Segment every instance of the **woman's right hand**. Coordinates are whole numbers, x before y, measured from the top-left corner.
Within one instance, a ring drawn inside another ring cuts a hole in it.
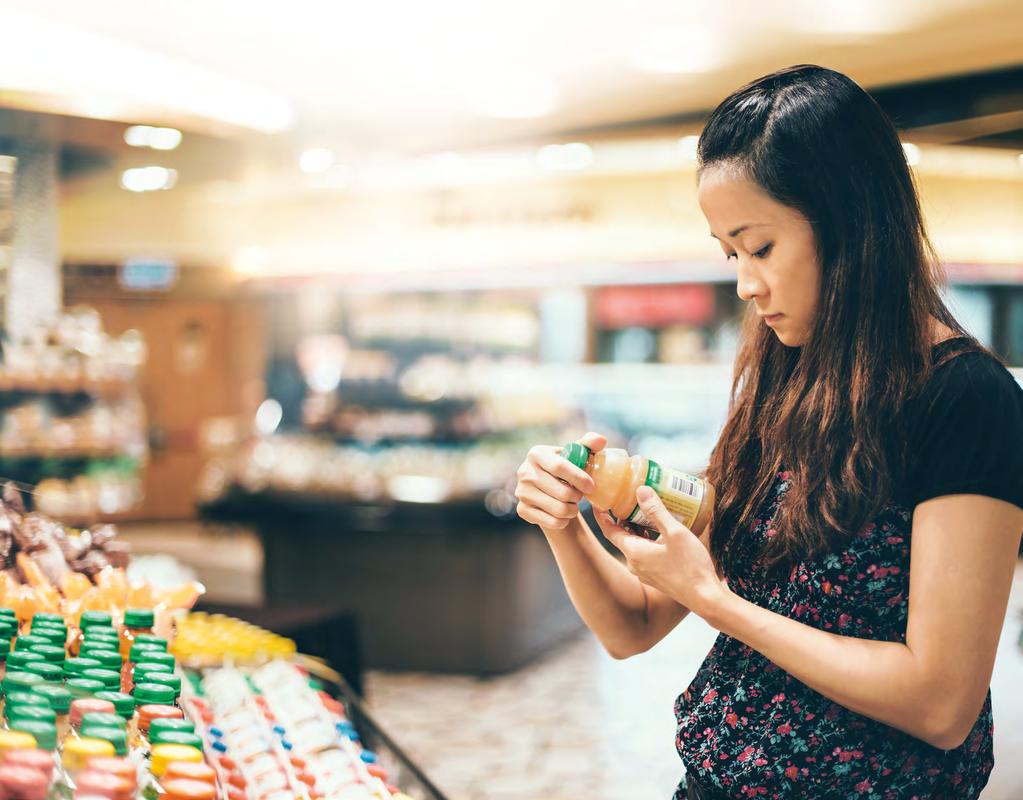
[[[524,520],[549,530],[563,530],[578,516],[578,504],[584,495],[592,493],[595,487],[593,480],[586,472],[571,463],[560,455],[560,447],[540,445],[532,447],[517,473],[518,481],[514,495],[518,500],[517,513]],[[595,453],[606,447],[607,439],[602,435],[592,432],[577,440]]]

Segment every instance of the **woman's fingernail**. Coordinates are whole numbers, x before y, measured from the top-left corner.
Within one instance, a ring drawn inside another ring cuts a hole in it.
[[[648,486],[642,486],[637,489],[637,498],[641,501],[652,500],[655,494],[652,488]]]

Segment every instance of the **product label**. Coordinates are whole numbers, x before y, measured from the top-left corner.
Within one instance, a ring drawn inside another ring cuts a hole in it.
[[[691,528],[702,504],[705,491],[705,484],[701,478],[675,469],[661,467],[658,463],[650,460],[645,485],[650,486],[657,493],[668,512],[686,527]],[[645,517],[638,504],[627,519],[631,523],[644,527],[651,527],[651,522]]]

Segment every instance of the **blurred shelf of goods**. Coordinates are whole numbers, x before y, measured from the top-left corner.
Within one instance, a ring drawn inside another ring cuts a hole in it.
[[[141,470],[147,455],[145,412],[136,381],[147,352],[140,334],[131,330],[116,338],[104,333],[98,313],[88,307],[76,307],[61,315],[53,324],[37,326],[28,336],[4,343],[0,375],[0,475],[35,488],[30,499],[40,511],[71,523],[96,521],[128,511],[141,501]]]

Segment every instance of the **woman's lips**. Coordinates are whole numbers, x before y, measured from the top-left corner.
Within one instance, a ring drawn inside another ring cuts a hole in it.
[[[763,317],[764,322],[769,325],[773,324],[779,320],[785,315],[781,314],[777,314],[775,315],[767,316]]]

